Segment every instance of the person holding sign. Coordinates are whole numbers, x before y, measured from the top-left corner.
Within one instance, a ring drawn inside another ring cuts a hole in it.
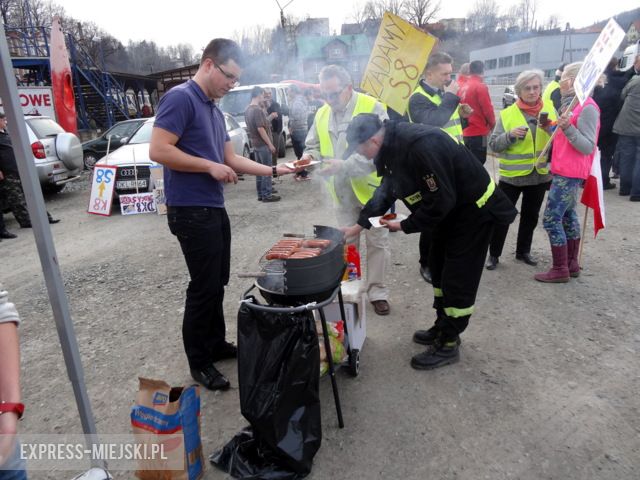
[[[434,290],[435,323],[429,330],[417,330],[412,339],[417,343],[428,346],[427,350],[411,358],[411,366],[416,369],[429,370],[456,362],[459,358],[460,334],[467,328],[472,312],[494,223],[508,224],[513,221],[517,213],[512,204],[496,186],[488,173],[469,150],[438,128],[428,126],[387,121],[383,124],[377,116],[370,114],[359,114],[347,129],[347,139],[351,147],[372,162],[382,179],[381,184],[363,208],[355,224],[342,229],[348,239],[371,227],[368,218],[384,214],[396,200],[401,200],[411,212],[408,218],[398,221],[381,219],[381,223],[390,231],[402,231],[406,233],[427,232],[432,235],[431,254],[429,258]]]
[[[336,205],[336,211],[339,225],[350,225],[354,223],[361,211],[363,206],[371,197],[380,180],[372,164],[359,155],[347,150],[346,130],[353,117],[361,113],[374,113],[382,119],[388,118],[385,107],[373,97],[354,91],[350,75],[342,66],[330,65],[322,69],[319,76],[321,91],[327,103],[316,112],[314,122],[306,137],[306,149],[301,159],[322,159],[324,164],[319,173],[328,177],[327,187]],[[377,228],[368,231],[365,235],[367,252],[366,257],[366,283],[364,288],[377,315],[388,315],[390,311],[388,300],[388,289],[385,283],[386,272],[389,268],[390,256],[388,233],[386,229]],[[351,241],[359,243],[359,236]]]
[[[467,116],[471,113],[468,106],[462,106],[456,93],[459,89],[458,83],[451,78],[453,70],[453,59],[445,52],[436,52],[429,56],[422,78],[410,98],[407,112],[411,122],[423,124],[441,128],[461,143],[463,142],[463,133],[460,110]],[[425,281],[431,284],[431,275],[428,266],[430,239],[427,234],[421,234],[419,242],[420,256],[420,272]]]
[[[187,289],[182,331],[184,346],[193,378],[207,388],[213,390],[227,389],[230,384],[226,377],[215,368],[214,361],[237,357],[237,348],[225,340],[226,331],[223,307],[224,289],[229,280],[231,231],[229,219],[224,206],[224,184],[238,182],[237,172],[263,176],[275,176],[295,172],[284,165],[262,165],[234,153],[232,144],[226,131],[224,118],[216,102],[238,83],[242,70],[243,59],[239,46],[231,40],[219,38],[211,41],[203,52],[198,70],[192,79],[169,90],[159,102],[149,150],[150,158],[164,166],[164,180],[169,228],[178,239],[188,268],[191,280]]]
[[[496,125],[489,139],[489,146],[498,159],[500,176],[499,187],[515,206],[521,194],[522,198],[515,259],[535,267],[537,263],[530,254],[533,234],[538,222],[540,209],[551,180],[548,163],[538,163],[538,157],[551,137],[544,128],[557,119],[552,99],[545,101],[541,99],[543,72],[539,70],[526,70],[518,75],[514,86],[518,101],[501,111]],[[509,227],[500,225],[493,232],[486,269],[493,270],[497,268]]]
[[[595,155],[600,127],[600,110],[592,97],[587,97],[584,104],[571,108],[576,103],[574,83],[583,62],[576,62],[566,66],[560,80],[562,100],[557,126],[558,130],[553,139],[552,159],[551,164],[552,182],[543,219],[543,225],[549,236],[553,260],[552,268],[548,272],[536,274],[534,280],[547,283],[567,283],[570,277],[578,277],[581,272],[578,259],[580,243],[580,224],[576,209],[579,188],[590,173],[592,161]]]

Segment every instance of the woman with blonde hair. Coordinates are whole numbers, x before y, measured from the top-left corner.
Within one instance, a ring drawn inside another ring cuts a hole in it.
[[[543,219],[543,225],[549,236],[553,260],[552,268],[547,272],[534,275],[537,281],[549,283],[567,283],[570,277],[579,277],[580,269],[578,259],[580,240],[580,224],[576,210],[578,191],[584,180],[588,177],[596,151],[600,125],[600,110],[594,100],[589,96],[581,106],[575,99],[574,82],[583,62],[577,62],[566,66],[560,80],[560,86],[562,98],[557,125],[557,131],[553,140],[552,160],[551,164],[552,182]]]

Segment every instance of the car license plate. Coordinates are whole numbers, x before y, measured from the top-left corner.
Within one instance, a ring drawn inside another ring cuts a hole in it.
[[[119,189],[131,189],[136,188],[136,180],[126,180],[122,181],[122,180],[116,182],[116,188]],[[145,179],[140,179],[142,180],[137,180],[137,187],[140,188],[146,188],[147,186],[147,180]]]
[[[65,180],[68,178],[68,174],[66,173],[61,174],[53,175],[53,181],[56,182],[60,181]]]

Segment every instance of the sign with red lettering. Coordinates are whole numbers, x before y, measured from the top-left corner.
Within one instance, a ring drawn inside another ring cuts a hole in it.
[[[156,207],[154,193],[152,192],[146,192],[144,193],[130,194],[120,195],[119,198],[122,215],[131,215],[147,213],[156,213]]]
[[[52,87],[19,87],[18,90],[20,104],[24,115],[43,115],[56,119],[53,100]],[[0,107],[2,107],[2,102],[0,98]]]

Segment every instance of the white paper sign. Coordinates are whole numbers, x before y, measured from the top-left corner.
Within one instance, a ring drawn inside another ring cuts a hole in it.
[[[110,216],[111,211],[114,187],[117,167],[95,164],[93,172],[93,178],[88,213],[106,216]]]
[[[574,83],[574,88],[581,105],[586,101],[609,62],[625,37],[625,32],[612,17],[602,31],[583,62]]]
[[[52,87],[19,87],[18,90],[20,104],[24,115],[41,115],[56,119],[52,91]],[[0,107],[2,107],[2,101],[0,98]]]
[[[132,215],[148,213],[156,213],[156,206],[153,192],[146,192],[144,193],[121,195],[119,197],[122,215]]]

